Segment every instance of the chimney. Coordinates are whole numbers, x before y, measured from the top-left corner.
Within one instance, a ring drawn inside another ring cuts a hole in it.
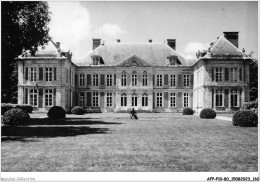
[[[120,39],[117,39],[117,42],[120,43]]]
[[[167,45],[173,49],[176,50],[176,39],[167,39]]]
[[[101,39],[93,39],[93,50],[96,49],[99,45],[100,47],[101,41]]]
[[[149,39],[149,43],[152,43],[152,39]]]
[[[229,41],[235,46],[238,48],[238,40],[239,32],[222,32],[224,33],[224,37]]]

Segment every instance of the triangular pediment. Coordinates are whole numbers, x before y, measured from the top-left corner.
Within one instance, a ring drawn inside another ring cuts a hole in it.
[[[238,56],[242,55],[242,52],[235,46],[229,41],[224,37],[223,36],[218,39],[218,40],[210,50],[210,51],[212,54],[213,55],[231,55]]]
[[[144,60],[135,55],[133,55],[129,57],[116,64],[115,66],[122,67],[149,67],[153,66]]]

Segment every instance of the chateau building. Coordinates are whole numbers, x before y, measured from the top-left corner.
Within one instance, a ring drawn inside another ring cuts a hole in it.
[[[101,39],[93,39],[93,50],[84,61],[83,65],[75,65],[71,60],[72,53],[61,51],[59,43],[54,43],[57,50],[53,52],[40,51],[33,56],[29,54],[24,54],[17,59],[18,63],[18,104],[31,104],[35,110],[46,110],[55,105],[61,106],[65,109],[68,110],[77,105],[81,106],[89,111],[98,112],[114,112],[134,108],[137,110],[155,110],[159,112],[168,112],[179,111],[186,107],[191,107],[197,112],[204,108],[211,108],[226,111],[239,109],[243,103],[249,101],[249,91],[248,87],[249,79],[249,64],[252,59],[243,52],[238,49],[238,32],[224,32],[224,36],[219,37],[216,41],[211,44],[208,50],[198,51],[196,61],[188,61],[176,51],[176,39],[168,39],[166,44],[153,43],[151,39],[146,43],[123,43],[119,40],[115,43],[101,43]]]

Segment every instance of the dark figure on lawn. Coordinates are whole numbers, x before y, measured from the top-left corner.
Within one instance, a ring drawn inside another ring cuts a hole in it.
[[[130,118],[133,119],[138,119],[137,114],[136,116],[136,112],[133,107],[132,110],[130,112]]]

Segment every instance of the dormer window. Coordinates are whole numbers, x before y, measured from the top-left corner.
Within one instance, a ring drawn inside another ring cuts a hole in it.
[[[93,65],[100,65],[104,64],[102,57],[98,56],[94,56],[92,57],[93,61]]]
[[[169,65],[173,66],[177,66],[182,64],[181,63],[178,58],[177,56],[170,56],[168,57],[169,61]]]

